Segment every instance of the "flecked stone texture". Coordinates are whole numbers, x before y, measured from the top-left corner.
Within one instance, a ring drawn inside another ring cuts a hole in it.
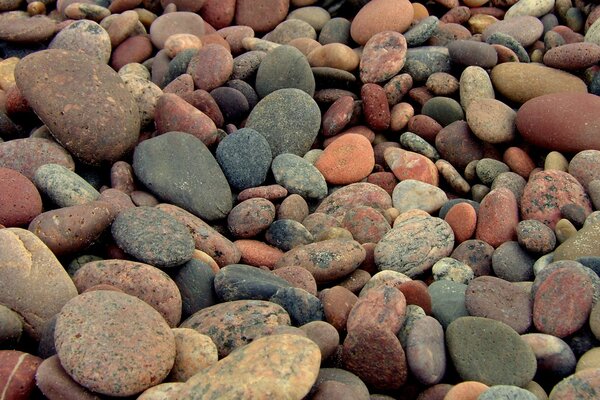
[[[138,207],[122,211],[114,221],[111,230],[112,234],[118,246],[126,252],[141,261],[159,267],[173,267],[182,264],[191,259],[194,249],[194,241],[186,226],[167,213],[158,209],[149,207]]]
[[[600,369],[597,368],[580,371],[570,376],[558,383],[552,390],[549,395],[549,400],[556,400],[568,398],[573,398],[585,400],[592,400],[600,395]]]
[[[598,249],[596,245],[598,236],[600,232],[600,223],[592,223],[580,229],[577,233],[570,237],[556,248],[554,254],[554,260],[575,260],[581,257],[593,257],[598,255]]]
[[[366,256],[366,250],[357,242],[352,240],[336,239],[330,239],[324,241],[313,243],[298,247],[287,252],[279,259],[275,265],[275,269],[292,266],[301,266],[311,272],[317,283],[324,283],[333,281],[344,277],[350,274],[362,263]]]
[[[241,202],[232,209],[228,216],[227,221],[228,229],[235,237],[244,238],[252,238],[268,228],[275,219],[276,213],[275,206],[268,200],[261,198],[253,198]]]
[[[438,187],[428,183],[413,179],[405,179],[398,183],[394,188],[392,194],[393,207],[402,213],[412,210],[422,210],[432,214],[438,211],[448,199],[446,193]]]
[[[51,251],[31,232],[18,228],[0,229],[0,273],[2,277],[0,281],[0,302],[14,310],[24,319],[24,331],[37,342],[41,337],[42,331],[51,318],[59,312],[66,302],[78,294],[75,286],[62,266]]]
[[[290,287],[280,289],[268,300],[280,305],[287,311],[290,316],[292,325],[299,327],[314,321],[324,321],[324,315],[323,306],[319,298],[300,288]],[[326,359],[325,354],[322,359]]]
[[[57,352],[63,367],[78,383],[92,391],[108,395],[126,396],[138,393],[161,382],[168,374],[173,365],[175,357],[175,343],[173,334],[166,322],[158,312],[141,300],[129,295],[113,291],[98,290],[79,295],[67,303],[58,315],[55,331],[55,339]]]
[[[432,385],[441,381],[446,370],[446,356],[444,338],[444,332],[441,324],[431,316],[426,316],[414,322],[413,328],[409,331],[406,347],[407,362],[411,372],[421,384]]]
[[[321,355],[318,346],[310,339],[293,334],[281,334],[257,339],[248,345],[235,351],[212,366],[207,368],[188,380],[179,395],[188,399],[205,399],[209,398],[234,399],[254,397],[259,398],[277,398],[302,399],[308,392],[318,377]]]
[[[526,332],[532,324],[532,300],[527,292],[515,285],[502,279],[490,276],[482,276],[473,280],[468,284],[465,296],[465,304],[470,315],[480,317],[489,318],[503,322],[513,328],[516,332],[521,334]]]
[[[505,33],[513,37],[522,45],[526,47],[531,45],[543,35],[544,27],[540,19],[530,16],[518,16],[511,18],[497,21],[492,24],[487,26],[483,32],[482,38],[485,40],[494,33],[499,32]]]
[[[169,375],[170,380],[177,382],[185,382],[195,374],[212,365],[218,361],[218,352],[216,346],[209,337],[189,328],[176,328],[172,330],[174,336],[176,347],[176,355],[173,367]]]
[[[561,217],[560,207],[572,203],[581,206],[588,215],[591,211],[591,204],[589,198],[581,184],[572,176],[568,173],[556,170],[540,171],[532,176],[525,187],[520,206],[521,214],[522,219],[536,219],[553,228]]]
[[[356,134],[346,134],[335,141],[328,146],[314,164],[317,169],[321,172],[328,183],[339,185],[354,183],[366,178],[372,171],[375,163],[373,150],[370,141],[363,136]]]
[[[151,139],[146,140],[137,146],[133,158],[133,168],[138,179],[156,195],[181,207],[204,219],[211,220],[222,218],[229,212],[232,206],[231,192],[225,176],[213,156],[203,143],[192,135],[180,132],[170,132]],[[212,190],[204,190],[208,186]]]
[[[89,20],[76,21],[60,31],[52,40],[47,48],[52,49],[59,49],[77,51],[81,51],[98,60],[104,63],[109,63],[112,48],[109,33],[97,23]]]
[[[514,239],[516,235],[515,229],[519,221],[519,211],[515,196],[509,189],[503,188],[499,188],[489,193],[483,200],[479,209],[477,224],[475,235],[477,239],[482,240],[496,247],[509,240]]]
[[[262,336],[267,335],[279,326],[290,326],[290,318],[286,311],[280,306],[270,302],[259,300],[240,300],[219,304],[199,310],[178,327],[183,328],[191,328],[210,337],[217,346],[220,358],[227,356],[236,348],[244,346]]]
[[[269,143],[273,157],[283,153],[290,153],[302,156],[309,150],[319,130],[321,123],[321,115],[317,104],[311,96],[299,89],[290,88],[277,90],[262,99],[251,112],[246,123],[245,127],[254,129],[265,137]]]
[[[533,379],[537,366],[535,355],[529,346],[512,328],[501,322],[479,317],[461,317],[448,326],[446,333],[447,347],[453,363],[461,377],[465,380],[474,380],[489,385],[507,385],[522,386],[528,383]]]
[[[564,93],[546,94],[527,101],[517,112],[516,125],[524,139],[538,146],[558,151],[575,152],[589,149],[600,150],[600,142],[594,133],[600,124],[598,117],[600,106],[600,100],[594,95],[586,93]],[[558,107],[565,112],[565,117],[560,117],[549,111],[549,107]]]
[[[182,304],[181,295],[175,282],[164,272],[150,265],[126,260],[105,260],[86,263],[74,274],[73,279],[78,291],[82,293],[91,287],[102,284],[107,284],[115,287],[127,294],[137,297],[150,305],[162,315],[171,327],[175,327],[180,321]]]
[[[315,79],[310,68],[309,62],[303,54],[297,48],[287,45],[282,45],[267,54],[260,64],[257,71],[255,87],[258,95],[262,98],[280,89],[284,89],[295,88],[303,91],[311,96],[314,95],[315,87]]]
[[[366,42],[360,61],[360,78],[363,83],[375,83],[387,81],[399,72],[404,65],[406,56],[407,46],[406,40],[402,34],[394,31],[384,31],[374,35]]]
[[[435,262],[451,253],[454,246],[454,235],[450,226],[443,220],[435,217],[425,216],[414,216],[399,223],[381,239],[375,248],[375,262],[380,270],[391,270],[403,273],[411,277],[424,273],[432,267]]]
[[[35,376],[35,383],[38,389],[48,398],[53,398],[70,397],[76,400],[101,400],[100,396],[94,394],[73,380],[66,372],[62,366],[57,355],[53,355],[42,362],[37,369]]]
[[[395,288],[382,285],[370,290],[358,299],[349,314],[346,326],[346,329],[350,332],[361,327],[369,328],[375,326],[385,327],[395,333],[398,332],[404,321],[406,310],[406,300],[402,292]]]
[[[46,164],[39,167],[35,173],[34,178],[34,182],[38,188],[50,198],[54,203],[60,207],[66,207],[80,204],[84,204],[95,200],[99,197],[100,193],[84,179],[74,172],[58,164]]]
[[[324,176],[315,166],[305,159],[295,154],[289,153],[283,153],[276,156],[271,163],[271,168],[275,181],[280,185],[287,189],[289,193],[297,194],[308,199],[321,199],[327,195],[327,183]]]
[[[26,176],[28,179],[33,180],[36,170],[42,165],[51,163],[61,165],[72,171],[76,168],[72,157],[64,148],[52,140],[43,138],[31,137],[30,138],[16,139],[0,143],[0,166],[12,169]]]
[[[15,71],[16,82],[23,95],[39,117],[48,127],[57,141],[67,148],[69,152],[82,161],[89,164],[98,164],[116,161],[132,150],[139,136],[140,122],[138,107],[133,98],[116,72],[104,64],[90,61],[90,57],[82,53],[63,50],[47,50],[34,53],[20,61]],[[53,79],[42,79],[49,68],[53,71]],[[92,75],[97,79],[94,84],[87,79]],[[47,102],[47,98],[54,98],[54,102]]]

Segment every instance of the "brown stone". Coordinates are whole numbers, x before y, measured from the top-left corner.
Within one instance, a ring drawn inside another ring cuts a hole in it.
[[[20,173],[12,169],[0,167],[0,223],[6,227],[21,226],[27,224],[34,218],[42,212],[42,199],[35,185],[26,177]]]
[[[207,44],[200,49],[196,55],[189,62],[187,71],[193,78],[196,88],[209,91],[222,85],[228,80],[233,71],[233,58],[230,52],[222,46],[215,44]]]
[[[194,375],[209,367],[218,361],[218,353],[216,345],[212,342],[211,338],[192,329],[186,328],[176,328],[171,330],[174,335],[176,347],[176,355],[174,364],[169,376],[169,380],[177,382],[185,382]]]
[[[254,31],[261,32],[266,32],[275,28],[278,24],[284,20],[288,13],[289,7],[289,0],[239,0],[236,2],[235,17],[235,21],[237,25],[243,25],[251,27]]]
[[[406,300],[402,292],[395,288],[382,285],[368,291],[365,295],[361,296],[355,304],[348,316],[346,327],[349,333],[362,327],[373,329],[387,329],[397,334],[401,327],[405,317],[406,311]]]
[[[512,191],[506,188],[499,188],[492,191],[486,195],[480,205],[478,215],[476,231],[475,235],[477,239],[482,240],[495,247],[497,247],[507,241],[516,239],[516,227],[519,221],[519,211],[516,199]]]
[[[18,400],[28,400],[32,394],[35,387],[35,374],[37,369],[42,361],[42,359],[33,355],[19,351],[13,350],[0,350],[0,391],[3,399]]]
[[[54,399],[68,398],[74,400],[101,400],[100,397],[90,392],[71,378],[63,368],[57,355],[54,355],[46,359],[39,365],[35,377],[36,384],[39,389],[46,398]]]

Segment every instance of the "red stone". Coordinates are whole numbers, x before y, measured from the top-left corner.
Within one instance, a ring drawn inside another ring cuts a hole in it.
[[[249,26],[257,32],[266,32],[271,30],[284,20],[288,13],[289,7],[289,0],[237,0],[235,14],[235,19],[236,25],[244,25]]]
[[[359,298],[348,316],[347,325],[348,333],[360,327],[371,327],[371,329],[388,329],[396,334],[400,329],[404,320],[406,312],[406,300],[402,292],[394,287],[390,287],[385,285],[381,285],[370,290],[364,295]]]
[[[519,147],[510,147],[505,150],[503,156],[503,160],[510,168],[514,172],[527,179],[535,167],[535,164],[529,155],[526,151]]]
[[[180,97],[190,104],[207,115],[214,123],[218,127],[222,127],[224,123],[224,117],[218,105],[212,96],[205,90],[198,89],[190,93],[183,93]]]
[[[35,386],[35,374],[38,367],[41,363],[42,359],[33,355],[19,351],[13,350],[0,350],[0,398],[8,400],[28,400]]]
[[[113,50],[111,60],[111,66],[117,71],[126,64],[131,63],[141,63],[148,59],[152,55],[153,47],[150,38],[140,35],[130,37],[122,42],[120,45]]]
[[[26,225],[38,215],[42,212],[42,199],[35,185],[26,177],[20,173],[12,169],[0,167],[0,224],[9,227],[14,227]]]
[[[367,83],[361,87],[361,98],[363,102],[363,113],[368,126],[375,130],[384,130],[390,127],[391,116],[390,109],[384,89],[379,85],[372,83]]]
[[[200,11],[201,17],[208,23],[217,30],[228,26],[232,24],[235,14],[235,10],[236,0],[206,0]]]
[[[328,146],[314,164],[316,168],[320,171],[327,182],[331,184],[340,185],[348,184],[357,182],[367,177],[373,169],[375,163],[373,150],[371,144],[364,136],[356,134],[347,134],[335,141]]]
[[[358,300],[358,297],[348,289],[340,286],[334,286],[331,288],[325,289],[320,293],[319,297],[323,305],[325,317],[326,321],[335,327],[340,332],[346,330],[348,317],[351,311]]]
[[[222,46],[217,44],[208,44],[203,46],[195,56],[189,62],[187,71],[192,77],[197,88],[210,91],[224,84],[229,78],[233,70],[233,58],[230,52]]]
[[[406,40],[402,34],[394,31],[384,31],[373,35],[364,46],[360,62],[360,78],[363,83],[377,83],[389,80],[401,70],[405,63],[407,51],[407,45]]]
[[[452,228],[455,236],[455,242],[458,244],[463,242],[471,238],[475,232],[477,221],[477,213],[473,206],[466,202],[461,202],[451,207],[444,219]]]
[[[333,136],[341,132],[350,121],[352,117],[354,108],[354,99],[349,96],[342,96],[333,103],[323,115],[322,122],[322,131],[324,136],[327,137]]]
[[[439,173],[433,161],[426,157],[418,153],[413,152],[397,148],[387,148],[384,154],[386,162],[399,181],[410,179],[416,180],[436,186],[439,184]]]
[[[476,238],[484,241],[494,247],[497,247],[507,241],[516,239],[516,227],[519,221],[519,212],[517,202],[513,192],[506,188],[499,188],[492,191],[482,200],[478,214],[476,230]]]
[[[428,291],[428,287],[426,283],[422,281],[418,280],[412,280],[406,282],[400,283],[397,287],[405,296],[407,305],[416,305],[420,307],[424,310],[427,315],[431,315],[432,309],[431,298]]]
[[[277,248],[257,240],[236,240],[234,244],[241,254],[240,262],[254,266],[265,266],[272,269],[279,259],[283,256],[283,252]]]

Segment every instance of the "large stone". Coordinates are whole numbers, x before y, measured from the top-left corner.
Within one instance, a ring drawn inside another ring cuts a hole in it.
[[[525,140],[537,146],[552,150],[564,152],[576,152],[589,149],[600,150],[600,98],[596,95],[585,93],[568,93],[565,89],[563,93],[548,94],[534,98],[523,104],[517,113],[516,124],[517,128]],[[557,109],[562,111],[556,114]]]
[[[36,341],[40,339],[43,330],[53,316],[57,314],[68,301],[77,295],[77,290],[71,279],[60,263],[46,245],[31,232],[18,228],[0,229],[0,303],[5,305],[19,313],[23,317],[25,332]]]
[[[58,316],[54,334],[57,353],[66,372],[78,383],[92,391],[111,396],[129,396],[140,392],[161,382],[168,374],[174,364],[176,349],[173,333],[162,316],[148,304],[137,298],[120,292],[103,290],[96,290],[75,297],[65,305]]]
[[[255,398],[253,399],[303,399],[317,379],[321,358],[321,354],[317,345],[309,339],[298,335],[290,334],[281,334],[258,339],[250,344],[239,349],[217,363],[195,375],[186,382],[186,386],[179,392],[179,397],[191,400],[215,399],[230,400]]]
[[[171,202],[204,219],[213,220],[225,217],[232,207],[231,189],[221,169],[208,148],[201,141],[190,134],[179,132],[170,132],[140,143],[136,148],[133,159],[133,166],[135,174],[146,187],[160,197]]]
[[[57,141],[84,163],[91,164],[111,163],[120,159],[133,149],[139,137],[140,123],[139,111],[136,103],[123,82],[112,68],[80,52],[53,49],[36,52],[22,59],[17,66],[15,73],[16,82],[23,95],[40,119],[46,124]]]

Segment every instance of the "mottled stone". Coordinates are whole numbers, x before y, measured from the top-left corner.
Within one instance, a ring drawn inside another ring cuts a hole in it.
[[[269,227],[265,233],[265,241],[283,251],[288,251],[294,248],[311,243],[315,240],[310,233],[300,222],[289,219],[281,219],[273,222]]]
[[[554,250],[556,243],[556,237],[553,230],[538,220],[523,220],[525,221],[520,221],[516,228],[518,243],[530,252],[540,254],[546,254]]]
[[[412,6],[409,2],[403,0],[399,2],[391,0],[376,0],[376,1],[368,3],[358,12],[352,22],[350,32],[353,40],[361,45],[365,45],[369,39],[377,33],[385,31],[394,31],[402,33],[408,29],[412,20],[414,13]]]
[[[6,227],[21,226],[27,224],[38,215],[42,212],[42,199],[36,187],[29,179],[19,172],[9,168],[0,167],[0,181],[2,181],[0,195],[0,223]]]
[[[450,324],[446,331],[446,338],[449,353],[453,363],[461,377],[465,380],[474,380],[490,385],[506,385],[523,386],[533,379],[537,365],[535,355],[531,349],[512,328],[501,322],[479,317],[462,317]]]
[[[435,137],[435,145],[441,157],[452,164],[459,171],[464,170],[469,163],[483,158],[484,154],[483,142],[476,137],[471,131],[466,121],[455,121],[441,129]]]
[[[488,318],[503,322],[513,328],[516,332],[521,334],[526,332],[532,324],[532,300],[527,292],[523,290],[514,284],[502,279],[490,276],[481,276],[473,280],[468,284],[465,296],[465,304],[471,316]]]
[[[497,21],[486,27],[482,34],[483,40],[487,40],[489,36],[497,32],[508,34],[518,41],[523,46],[528,47],[541,37],[544,32],[544,27],[540,19],[529,15],[524,16],[516,16],[502,20]]]
[[[468,66],[478,66],[484,68],[492,68],[497,64],[498,58],[496,50],[488,43],[469,40],[456,40],[448,43],[448,48],[451,61],[457,64]]]
[[[587,369],[576,373],[559,382],[551,391],[548,398],[551,400],[558,400],[568,398],[573,398],[585,400],[592,400],[600,395],[599,384],[600,386],[600,369],[597,368],[593,369]]]
[[[27,400],[34,394],[35,384],[35,376],[36,370],[43,360],[31,354],[15,350],[0,350],[0,387],[2,390],[2,397],[7,399],[22,400]]]
[[[9,168],[21,173],[29,179],[33,181],[36,170],[42,165],[51,163],[61,165],[72,171],[76,168],[71,156],[65,149],[55,142],[51,140],[43,138],[24,138],[22,139],[16,139],[0,143],[0,167]]]
[[[109,63],[112,48],[109,33],[97,23],[90,20],[81,20],[74,22],[56,34],[48,46],[49,49],[59,49],[83,52],[96,59],[104,63]]]
[[[10,11],[2,13],[0,20],[0,40],[22,44],[43,42],[49,39],[56,31],[57,24],[54,20],[43,15],[39,16],[31,17],[25,11]]]
[[[308,270],[314,277],[317,283],[321,283],[330,282],[345,277],[355,270],[362,262],[366,256],[366,251],[358,242],[350,240],[338,239],[327,240],[297,247],[286,253],[276,262],[275,269],[292,266],[301,266]]]
[[[162,49],[168,37],[174,34],[183,33],[192,34],[199,37],[203,36],[205,33],[205,28],[203,19],[197,14],[183,9],[180,11],[163,14],[152,23],[150,31],[150,37],[155,47]]]
[[[293,334],[281,334],[258,339],[232,353],[212,366],[197,374],[188,381],[179,394],[185,398],[194,399],[216,398],[223,399],[235,399],[253,397],[264,398],[268,397],[298,399],[303,398],[308,392],[318,377],[321,355],[318,346],[308,338]],[[257,375],[261,377],[260,381],[256,380]]]
[[[563,378],[574,372],[577,361],[573,352],[567,343],[558,337],[542,333],[530,333],[521,336],[524,341],[530,345],[536,357],[538,365],[538,375],[542,375],[549,376],[553,378]]]
[[[59,164],[45,164],[38,168],[34,176],[34,182],[38,188],[50,198],[54,203],[60,207],[66,207],[88,203],[95,200],[99,197],[100,193],[79,175]]]
[[[300,327],[313,321],[322,321],[324,318],[323,306],[320,300],[315,296],[300,288],[290,287],[278,289],[270,298],[269,301],[282,306],[287,311],[290,316],[292,325]]]
[[[217,297],[214,288],[214,279],[215,273],[211,267],[206,263],[196,259],[192,259],[183,265],[174,276],[173,279],[180,293],[182,305],[181,308],[181,317],[185,319],[201,309],[212,306],[217,303]]]
[[[406,300],[403,294],[397,288],[381,285],[370,290],[363,296],[359,297],[358,301],[354,305],[348,316],[346,328],[349,332],[362,328],[367,329],[371,328],[380,329],[384,327],[395,333],[399,331],[404,321],[406,310]]]
[[[437,261],[432,267],[433,279],[437,281],[442,280],[450,280],[466,284],[474,278],[474,272],[467,264],[449,257],[444,257]]]
[[[160,197],[172,202],[200,217],[210,220],[222,218],[230,211],[232,204],[230,188],[222,171],[213,156],[203,143],[192,135],[180,132],[171,132],[146,140],[136,147],[133,160],[133,166],[136,176],[150,189]],[[212,187],[209,191],[203,189],[207,186]]]
[[[404,65],[407,49],[407,44],[406,40],[402,34],[394,31],[385,31],[377,33],[370,38],[364,46],[360,62],[360,78],[363,83],[377,83],[387,81],[398,73]]]
[[[132,150],[138,139],[140,127],[139,112],[136,103],[117,73],[105,64],[90,62],[90,57],[82,53],[63,50],[45,50],[30,55],[19,62],[15,71],[16,82],[23,95],[39,117],[48,127],[57,141],[66,147],[69,152],[82,161],[89,164],[97,164],[116,161]],[[43,79],[44,73],[48,68],[52,68],[54,78],[49,80]],[[97,77],[96,84],[81,85],[91,76]],[[49,97],[57,101],[46,102]]]
[[[495,144],[509,142],[513,140],[515,136],[515,126],[516,112],[511,108],[502,102],[495,99],[487,99],[483,98],[476,101],[472,102],[466,110],[466,120],[475,136],[485,142]]]
[[[62,266],[48,248],[31,232],[18,228],[0,229],[0,256],[0,269],[2,277],[0,281],[0,302],[19,313],[23,318],[25,332],[36,341],[40,339],[42,330],[51,318],[58,313],[65,303],[78,294],[75,286]]]
[[[323,175],[318,168],[300,156],[292,153],[283,153],[276,156],[273,160],[271,165],[271,169],[276,182],[287,189],[289,193],[294,193],[310,199],[320,199],[326,196],[327,192],[327,183]]]
[[[503,399],[526,400],[538,400],[538,397],[533,393],[529,391],[519,387],[512,385],[496,385],[486,390],[479,395],[478,400],[488,400]]]
[[[270,272],[246,265],[242,264],[231,264],[220,269],[215,275],[214,284],[215,291],[219,298],[226,302],[238,300],[268,300],[280,289],[291,286],[288,282],[281,278],[274,275]]]
[[[211,338],[192,329],[186,328],[176,328],[172,330],[174,336],[176,348],[176,355],[173,367],[169,375],[169,380],[177,382],[184,382],[196,374],[216,363],[218,360],[218,353],[216,345],[212,342]]]
[[[429,316],[425,316],[415,322],[408,335],[406,346],[406,355],[409,368],[411,372],[419,382],[425,385],[432,385],[441,381],[446,370],[446,358],[443,327],[437,320]]]
[[[398,183],[394,188],[392,195],[393,206],[401,213],[414,209],[423,210],[431,214],[437,212],[448,199],[446,193],[438,187],[428,183],[412,179],[406,179]]]
[[[429,76],[437,72],[450,72],[451,68],[449,53],[447,48],[442,46],[421,46],[408,49],[405,64],[401,72],[407,73],[417,82],[426,81]]]
[[[166,322],[158,312],[141,300],[123,293],[99,290],[90,292],[77,296],[64,306],[58,316],[55,332],[56,347],[62,366],[79,383],[92,391],[108,395],[126,396],[138,393],[160,382],[167,376],[173,365],[175,357],[175,343],[173,334]]]
[[[180,325],[180,328],[191,328],[210,337],[217,346],[220,358],[226,356],[234,350],[247,344],[262,336],[267,335],[278,326],[286,326],[290,324],[290,318],[286,311],[280,306],[270,302],[259,300],[239,300],[219,304],[199,310]]]
[[[484,241],[495,247],[497,247],[506,241],[513,240],[516,236],[515,229],[519,221],[519,211],[515,196],[509,189],[503,188],[499,188],[489,193],[483,200],[479,209],[476,232],[476,238]]]

